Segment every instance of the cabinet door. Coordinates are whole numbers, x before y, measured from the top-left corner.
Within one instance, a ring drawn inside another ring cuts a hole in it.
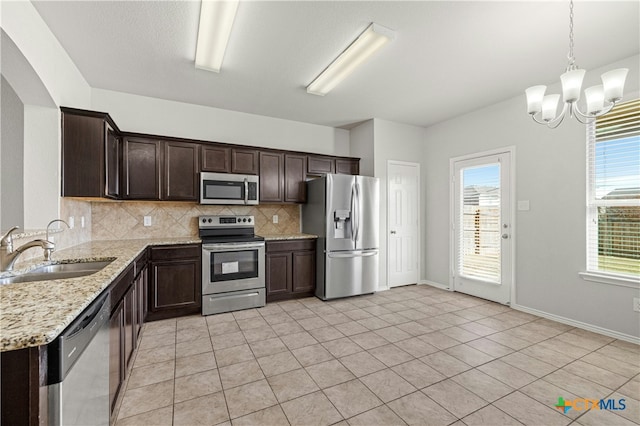
[[[123,351],[124,315],[123,302],[121,301],[117,307],[112,312],[110,319],[109,333],[110,337],[109,354],[109,379],[110,401],[110,410],[113,411],[124,377],[124,349]]]
[[[336,171],[337,174],[341,174],[358,175],[359,173],[359,160],[349,159],[335,159]]]
[[[144,322],[145,318],[146,290],[146,280],[145,278],[147,269],[146,266],[140,272],[135,281],[136,301],[136,315],[135,340],[137,341],[140,336]]]
[[[306,173],[306,165],[307,157],[302,155],[293,155],[285,154],[285,193],[284,202],[291,202],[302,203],[306,202],[306,187],[305,183]]]
[[[120,164],[121,141],[110,126],[106,125],[105,167],[105,177],[106,181],[105,190],[105,196],[107,197],[116,199],[120,197]]]
[[[284,175],[283,154],[267,152],[260,152],[259,156],[260,162],[260,178],[259,182],[260,188],[260,202],[282,202],[284,197],[283,191],[284,189]]]
[[[105,182],[104,158],[105,152],[105,123],[103,119],[63,112],[62,117],[62,162],[61,166],[62,180],[62,196],[75,197],[100,197],[104,196]]]
[[[258,175],[258,151],[254,150],[240,149],[232,149],[232,162],[231,173],[242,174]]]
[[[335,161],[332,157],[316,156],[308,155],[307,173],[313,175],[322,175],[335,172]]]
[[[124,198],[131,199],[145,199],[158,200],[160,197],[160,162],[161,154],[159,141],[139,138],[125,138],[123,145],[123,164],[124,180],[123,184]]]
[[[315,251],[301,251],[292,253],[292,290],[294,293],[307,292],[311,292],[315,291]]]
[[[191,143],[177,142],[168,141],[163,143],[164,147],[163,193],[162,200],[190,200],[195,201],[199,199],[198,180],[198,153],[199,145]]]
[[[201,171],[210,172],[231,173],[231,149],[217,146],[203,145],[201,149],[202,155]]]
[[[267,297],[282,294],[286,294],[291,292],[292,285],[291,284],[291,252],[279,252],[277,253],[267,253],[265,267],[266,275],[265,280],[267,292]]]
[[[150,311],[147,316],[150,320],[181,316],[200,312],[201,304],[201,279],[200,260],[181,260],[169,262],[152,262],[152,267],[150,287]]]
[[[132,355],[133,355],[137,339],[136,328],[136,296],[135,285],[132,285],[125,294],[123,302],[124,304],[124,353],[125,363],[127,367],[133,359]]]

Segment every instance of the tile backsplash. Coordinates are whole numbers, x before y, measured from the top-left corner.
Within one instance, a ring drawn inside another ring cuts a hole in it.
[[[156,202],[134,201],[119,202],[115,201],[91,201],[91,214],[92,240],[128,239],[174,237],[196,236],[198,232],[198,216],[205,215],[253,215],[255,219],[256,233],[260,235],[296,233],[300,232],[300,207],[296,205],[222,206],[212,206],[186,202]],[[143,221],[144,216],[151,216],[151,226],[145,227]],[[278,215],[278,224],[272,223],[272,215]]]

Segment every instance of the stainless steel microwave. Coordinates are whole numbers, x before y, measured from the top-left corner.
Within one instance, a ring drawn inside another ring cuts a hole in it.
[[[258,205],[259,201],[259,177],[252,175],[245,175],[203,172],[201,174],[200,199],[200,204],[237,205]]]

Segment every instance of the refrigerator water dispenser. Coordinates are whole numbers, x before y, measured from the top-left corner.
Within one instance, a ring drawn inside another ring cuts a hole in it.
[[[351,227],[345,225],[351,220],[351,212],[348,210],[335,210],[334,213],[334,238],[342,239],[347,238],[351,238]]]

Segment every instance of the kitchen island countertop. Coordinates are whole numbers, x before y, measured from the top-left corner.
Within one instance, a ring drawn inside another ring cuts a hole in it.
[[[180,244],[196,244],[202,242],[196,237],[178,238],[98,241],[89,242],[54,252],[50,262],[44,262],[42,258],[26,261],[19,265],[12,274],[2,273],[2,277],[28,271],[45,264],[85,261],[113,260],[110,264],[94,274],[82,277],[74,278],[0,285],[0,352],[45,345],[51,342],[143,252],[148,246]]]

